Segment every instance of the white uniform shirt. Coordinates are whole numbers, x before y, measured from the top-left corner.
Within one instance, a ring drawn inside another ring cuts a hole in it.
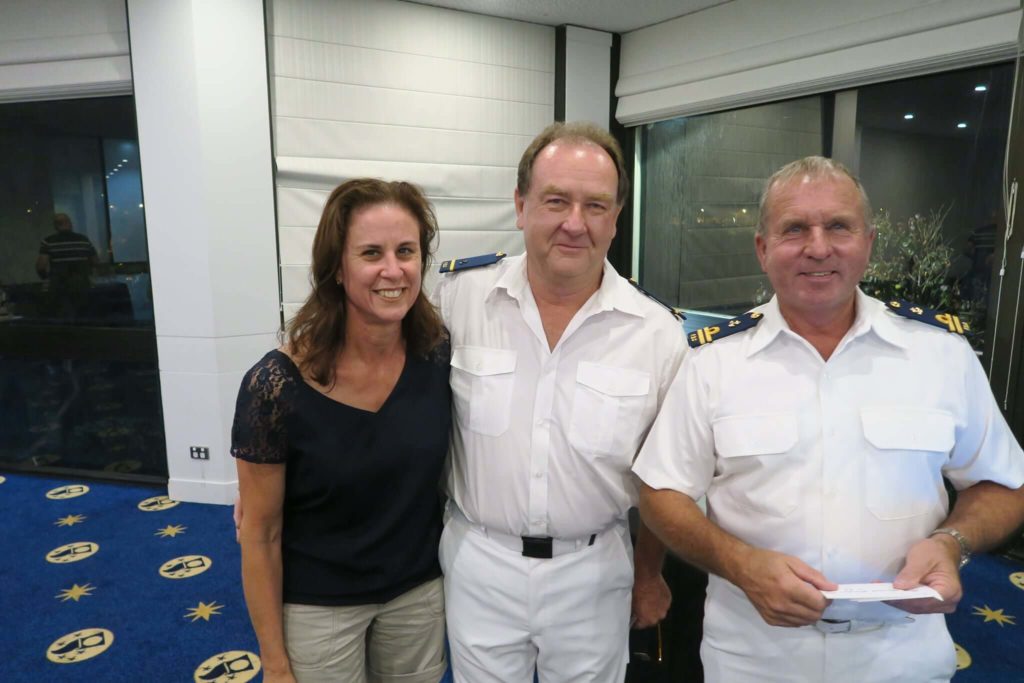
[[[493,265],[442,276],[434,296],[451,336],[454,413],[449,494],[470,521],[504,533],[574,538],[597,532],[624,518],[637,499],[636,488],[629,468],[686,350],[681,324],[665,309],[636,290],[606,262],[600,288],[573,317],[555,348],[550,351],[526,273],[526,256],[516,256]]]
[[[765,314],[758,326],[715,341],[688,354],[633,469],[645,483],[656,489],[673,489],[696,499],[707,494],[709,520],[749,544],[797,556],[836,583],[889,581],[900,571],[909,546],[928,535],[947,515],[948,503],[942,480],[944,474],[959,490],[986,479],[1014,488],[1024,485],[1024,455],[999,411],[977,357],[963,337],[886,312],[884,304],[858,291],[856,321],[826,363],[811,345],[788,328],[775,299],[756,310]],[[717,638],[720,648],[749,648],[755,657],[777,651],[782,629],[765,625],[744,595],[727,581],[711,576],[704,641],[732,632],[728,620],[748,622],[743,644]],[[892,608],[876,603],[860,606],[838,600],[825,617],[870,618]]]

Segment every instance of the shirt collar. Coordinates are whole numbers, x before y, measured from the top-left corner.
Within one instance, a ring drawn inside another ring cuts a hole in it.
[[[872,332],[882,340],[905,349],[909,343],[906,332],[898,327],[890,314],[888,314],[883,303],[866,295],[858,288],[856,292],[856,312],[855,319],[840,346],[857,337]],[[779,308],[777,296],[773,296],[769,302],[754,309],[764,315],[764,319],[755,329],[755,333],[748,347],[747,355],[751,356],[769,345],[785,330],[792,333]]]
[[[619,276],[606,258],[603,264],[603,272],[601,284],[584,306],[592,314],[604,311],[616,310],[639,317],[644,317],[644,311],[633,294],[631,285]],[[528,291],[532,300],[527,273],[526,255],[522,254],[506,259],[507,266],[491,287],[487,297],[491,298],[501,291],[522,304]]]

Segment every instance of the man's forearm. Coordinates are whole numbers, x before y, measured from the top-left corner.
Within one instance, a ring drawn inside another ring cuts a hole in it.
[[[753,549],[748,545],[724,531],[708,520],[693,500],[684,494],[668,489],[653,489],[643,484],[641,489],[640,508],[643,519],[655,534],[675,553],[685,561],[703,570],[723,577],[735,583],[745,556]]]
[[[958,493],[957,500],[953,510],[942,526],[955,528],[967,539],[972,551],[979,552],[988,550],[999,545],[1024,524],[1024,488],[1010,489],[989,481],[982,481]]]
[[[666,548],[664,544],[645,523],[641,520],[638,526],[634,554],[635,576],[639,579],[645,579],[660,576],[662,570]]]

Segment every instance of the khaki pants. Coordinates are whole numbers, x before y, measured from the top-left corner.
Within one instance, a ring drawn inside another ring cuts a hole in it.
[[[284,635],[292,670],[298,683],[438,683],[446,668],[444,649],[444,599],[441,579],[434,579],[410,590],[387,603],[381,604],[336,607],[293,604],[284,604]]]

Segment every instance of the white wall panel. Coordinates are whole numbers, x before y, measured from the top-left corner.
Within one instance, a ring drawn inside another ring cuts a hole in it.
[[[753,0],[736,0],[624,35],[616,94],[620,97],[616,117],[622,123],[633,124],[748,105],[994,61],[1013,56],[1021,14],[1019,0],[866,0],[854,3],[843,0],[788,0],[782,4]]]
[[[554,88],[553,70],[535,70],[424,55],[326,43],[275,36],[270,44],[274,54],[274,71],[277,76],[412,91],[497,99],[505,101],[550,104]]]
[[[427,194],[433,204],[439,225],[444,225],[443,230],[494,230],[515,228],[515,216],[514,205],[510,194],[508,199],[493,199],[431,197]],[[278,188],[278,218],[280,230],[293,227],[316,226],[329,192],[322,190],[287,188]]]
[[[476,164],[496,166],[515,166],[522,152],[532,139],[533,135],[509,135],[452,130],[280,117],[275,115],[275,146],[278,154],[286,156],[311,156],[317,158],[359,159],[405,161],[446,164]]]
[[[553,72],[554,50],[553,29],[545,26],[391,0],[273,0],[270,29],[274,35],[341,45],[359,46],[395,52]]]
[[[439,260],[491,251],[522,252],[522,236],[515,227],[513,197],[518,159],[535,134],[554,119],[554,28],[391,0],[274,0],[268,4],[272,74],[272,103],[277,169],[277,205],[283,308],[289,318],[309,291],[308,266],[315,227],[329,192],[343,180],[365,176],[413,182],[423,188],[435,207],[441,231],[436,256]]]
[[[531,136],[550,121],[550,107],[546,105],[367,86],[279,77],[275,81],[275,94],[278,105],[275,114],[281,117],[298,117],[319,120],[342,121],[505,134],[512,133]]]
[[[181,500],[230,503],[236,491],[235,463],[228,453],[234,399],[243,371],[271,347],[280,322],[266,54],[265,18],[262,0],[222,0],[218,2],[128,0],[128,12],[143,179],[167,451],[170,495]],[[191,460],[188,445],[210,446],[210,461]]]
[[[418,185],[429,195],[438,196],[446,193],[450,196],[504,199],[511,197],[516,183],[516,168],[512,166],[463,165],[405,161],[389,161],[362,159],[336,159],[309,157],[289,157],[276,156],[278,187],[292,187],[331,190],[343,179],[360,177],[400,178]]]

